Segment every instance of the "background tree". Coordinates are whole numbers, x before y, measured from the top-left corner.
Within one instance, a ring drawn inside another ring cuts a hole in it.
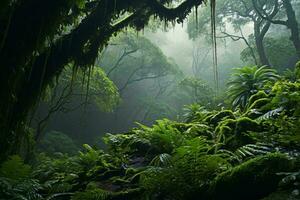
[[[87,78],[81,70],[77,72],[77,76],[74,76],[71,67],[67,67],[55,83],[47,88],[42,100],[38,104],[36,109],[34,109],[32,115],[29,119],[31,120],[30,124],[35,130],[35,141],[37,142],[41,139],[51,117],[60,113],[67,113],[92,104],[98,109],[104,112],[112,112],[115,107],[119,104],[120,98],[117,87],[114,84],[106,75],[104,71],[99,67],[95,67],[91,69],[91,73]],[[82,81],[85,77],[87,80]]]
[[[114,133],[115,132],[126,131],[136,125],[135,121],[146,124],[152,124],[157,118],[166,117],[175,119],[184,104],[189,102],[192,97],[187,94],[180,96],[177,90],[176,101],[174,96],[171,92],[179,83],[183,79],[184,75],[177,64],[171,59],[166,57],[161,49],[144,36],[138,35],[130,29],[111,39],[109,43],[97,60],[97,65],[102,66],[111,80],[115,83],[116,89],[120,94],[120,102],[114,111],[109,113],[99,110],[92,97],[88,104],[78,109],[67,113],[61,112],[56,114],[55,118],[49,122],[47,127],[44,132],[54,130],[58,130],[66,134],[79,143],[94,143],[99,141],[99,135],[108,132]],[[70,99],[71,107],[79,103],[85,102],[85,98],[86,92],[81,92],[84,96],[78,96],[72,95]],[[86,88],[87,78],[84,86],[77,85],[84,89]],[[89,90],[88,96],[92,96],[92,91]],[[90,86],[92,83],[92,78],[90,78]],[[81,134],[84,132],[88,132],[88,134]],[[74,121],[79,122],[74,125]],[[182,99],[181,102],[177,99]]]
[[[297,53],[298,58],[300,58],[300,38],[299,27],[299,23],[297,19],[295,11],[293,7],[293,2],[294,4],[296,3],[291,0],[273,0],[274,8],[274,10],[284,10],[283,13],[279,13],[279,15],[275,17],[271,16],[264,6],[261,6],[262,2],[258,0],[252,0],[254,7],[256,11],[263,19],[267,20],[273,24],[286,26],[290,31],[291,34],[290,39],[292,42]],[[286,20],[283,19],[286,18]]]
[[[270,28],[271,24],[268,20],[264,19],[257,11],[254,6],[252,0],[243,0],[239,1],[227,0],[222,0],[217,2],[216,18],[217,16],[216,23],[218,27],[218,38],[229,38],[236,41],[241,40],[245,42],[245,45],[251,49],[251,55],[256,61],[256,56],[251,46],[249,41],[246,37],[244,29],[247,27],[252,26],[253,28],[252,32],[257,55],[259,64],[266,65],[271,65],[267,54],[265,48],[264,43],[264,39],[267,33]],[[188,32],[191,38],[195,38],[209,30],[209,26],[207,22],[210,18],[210,13],[206,10],[202,10],[199,15],[199,20],[195,20],[191,19],[188,25]],[[271,19],[273,19],[279,11],[273,1],[263,1],[259,6],[265,9]],[[276,9],[273,9],[275,5]]]

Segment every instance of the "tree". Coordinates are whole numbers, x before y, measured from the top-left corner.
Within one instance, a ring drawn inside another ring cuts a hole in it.
[[[193,101],[192,103],[197,103],[204,106],[210,106],[208,105],[214,102],[212,102],[213,96],[213,91],[206,82],[198,78],[191,77],[187,77],[180,82],[180,89],[182,89],[186,92],[191,96]]]
[[[28,112],[37,102],[41,93],[52,80],[61,73],[67,64],[73,64],[75,68],[87,68],[92,66],[97,56],[112,35],[127,27],[133,27],[139,30],[146,25],[150,17],[154,15],[163,21],[173,21],[182,22],[192,8],[200,5],[203,0],[185,0],[175,7],[166,7],[167,3],[174,3],[174,0],[114,0],[66,0],[56,1],[50,0],[40,1],[36,0],[24,1],[5,0],[1,2],[0,17],[0,51],[1,73],[0,78],[1,96],[1,104],[0,111],[1,115],[0,130],[0,136],[2,143],[0,151],[0,160],[4,159],[9,154],[15,153],[24,134],[22,130]]]
[[[270,27],[271,23],[267,20],[261,17],[257,11],[254,7],[252,1],[250,0],[232,1],[234,0],[222,0],[217,2],[216,19],[216,23],[220,30],[220,34],[221,35],[217,36],[222,38],[226,37],[230,38],[234,40],[243,40],[249,48],[249,43],[245,37],[242,30],[244,26],[249,24],[253,24],[253,35],[258,56],[259,60],[259,64],[264,65],[270,65],[270,63],[264,47],[264,39]],[[199,20],[196,21],[192,19],[189,24],[188,31],[191,38],[196,38],[200,34],[204,32],[209,29],[208,23],[207,23],[210,18],[210,14],[205,10],[200,14]],[[274,18],[278,12],[278,9],[273,9],[274,5],[271,1],[263,1],[259,6],[265,9],[269,14],[270,19]],[[231,29],[232,27],[235,32],[234,34],[228,32],[227,28]],[[252,52],[253,56],[255,57],[254,53]],[[237,34],[238,31],[241,34]]]
[[[117,86],[122,98],[122,102],[116,111],[114,112],[115,116],[114,120],[116,124],[122,123],[122,129],[126,129],[133,125],[133,122],[137,121],[149,124],[159,117],[171,117],[169,102],[166,98],[166,93],[175,83],[174,79],[178,78],[182,73],[176,63],[171,59],[165,56],[161,49],[144,36],[137,35],[133,32],[129,30],[113,38],[108,46],[106,47],[105,52],[98,62],[104,69]]]
[[[264,6],[261,6],[261,1],[257,0],[252,0],[254,7],[256,11],[260,16],[262,18],[268,21],[273,24],[286,26],[290,31],[291,35],[290,40],[292,41],[297,53],[298,58],[300,58],[300,35],[298,22],[297,20],[295,11],[293,7],[292,0],[273,0],[274,7],[273,9],[278,11],[282,9],[285,11],[284,15],[287,19],[286,20],[280,19],[283,17],[279,15],[279,19],[276,15],[276,19],[266,10]]]
[[[31,117],[29,117],[35,121],[28,123],[35,128],[35,134],[34,138],[37,143],[41,139],[43,132],[52,116],[60,112],[65,113],[73,111],[83,106],[87,106],[87,104],[94,104],[96,108],[104,112],[112,112],[114,108],[118,105],[120,98],[117,87],[114,84],[106,75],[104,71],[99,67],[92,68],[89,77],[88,75],[88,80],[82,81],[85,77],[83,72],[79,70],[77,76],[74,76],[71,67],[67,67],[55,83],[54,86],[48,86],[42,100],[38,103],[37,109],[34,109]]]
[[[272,33],[272,37],[267,37],[264,39],[264,43],[265,49],[271,64],[272,64],[273,69],[274,68],[279,72],[281,72],[291,67],[294,63],[296,52],[294,49],[293,45],[289,38],[286,36],[285,32],[282,32],[277,29],[273,30],[274,29],[270,30],[270,36]],[[254,61],[252,54],[257,55],[257,50],[254,43],[254,39],[251,37],[249,37],[249,41],[250,47],[248,47],[243,50],[242,51],[240,55],[241,59],[246,63],[250,64],[255,63],[255,59]],[[275,35],[275,30],[278,35]]]
[[[100,65],[104,67],[108,74],[114,82],[118,85],[119,91],[122,94],[126,88],[132,84],[142,81],[151,80],[156,80],[163,77],[175,75],[180,72],[178,66],[165,56],[161,50],[149,40],[146,38],[141,36],[137,36],[131,32],[127,32],[119,36],[112,41],[114,45],[108,46],[106,51],[103,57],[100,61]],[[116,55],[120,55],[118,59],[115,59]],[[112,62],[116,62],[113,65]]]

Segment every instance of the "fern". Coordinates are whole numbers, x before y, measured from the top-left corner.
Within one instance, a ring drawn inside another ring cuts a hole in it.
[[[283,177],[279,184],[280,184],[281,187],[291,187],[298,186],[300,183],[300,171],[296,171],[298,172],[285,172],[277,173],[277,175]]]
[[[256,119],[259,121],[262,121],[274,118],[276,116],[281,115],[279,114],[283,111],[283,107],[278,107],[280,108],[277,108],[273,110],[269,111]]]
[[[164,153],[159,155],[158,155],[155,157],[154,157],[150,163],[151,166],[158,167],[164,167],[171,166],[172,163],[171,158],[172,158],[170,154]]]
[[[31,172],[31,167],[23,162],[23,161],[20,157],[20,156],[15,155],[13,156],[12,156],[6,161],[1,165],[0,171],[0,175],[3,177],[5,177],[14,180],[18,180],[28,178]]]
[[[17,181],[10,179],[1,177],[0,180],[0,195],[1,199],[12,199],[33,200],[42,200],[43,198],[40,192],[43,188],[41,184],[37,180],[33,179],[28,179]]]
[[[205,118],[208,114],[209,113],[204,107],[199,105],[200,104],[195,103],[193,104],[184,106],[184,109],[183,109],[185,113],[184,112],[183,116],[186,120],[188,122],[196,121],[200,121]]]
[[[218,154],[219,153],[223,154],[223,156],[227,157],[230,162],[236,162],[240,163],[247,159],[260,155],[268,154],[269,153],[273,152],[273,149],[271,145],[263,143],[258,143],[254,144],[248,144],[241,147],[237,149],[233,152],[228,150],[222,149],[218,150]]]
[[[104,200],[108,199],[110,193],[104,190],[100,189],[91,189],[93,190],[88,190],[81,192],[77,192],[72,198],[72,200]]]

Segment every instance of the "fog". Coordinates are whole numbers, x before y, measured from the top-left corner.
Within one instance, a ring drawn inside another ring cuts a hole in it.
[[[234,68],[239,68],[245,66],[264,65],[261,57],[255,43],[255,22],[250,20],[246,21],[233,21],[234,16],[220,17],[221,22],[217,20],[217,65],[219,76],[219,89],[215,92],[216,84],[214,77],[210,23],[205,22],[205,17],[207,13],[206,7],[201,7],[199,17],[201,27],[195,28],[195,14],[186,19],[183,24],[168,25],[167,28],[154,21],[154,28],[150,26],[139,32],[131,30],[126,30],[110,40],[109,44],[99,56],[95,66],[101,67],[119,90],[120,96],[120,103],[109,113],[100,110],[92,103],[70,112],[65,113],[59,112],[53,115],[43,132],[56,131],[62,132],[67,134],[77,141],[91,143],[99,143],[104,133],[111,133],[126,132],[137,126],[136,122],[148,125],[153,124],[157,119],[167,118],[180,121],[184,106],[194,103],[198,103],[208,108],[216,108],[215,105],[225,105],[227,98],[225,94],[228,88],[227,83]],[[294,65],[297,60],[292,45],[289,39],[289,29],[283,26],[271,24],[268,31],[264,37],[264,50],[267,55],[269,64],[280,72]],[[204,90],[200,89],[195,93],[194,89],[201,86],[192,81],[200,81]],[[281,49],[281,55],[276,54],[275,48]],[[280,44],[275,42],[280,40],[289,41]],[[83,101],[78,99],[72,99],[71,102]]]

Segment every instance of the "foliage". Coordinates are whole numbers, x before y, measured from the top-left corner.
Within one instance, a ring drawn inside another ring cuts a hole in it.
[[[38,149],[42,152],[44,152],[50,155],[52,155],[55,153],[63,153],[67,154],[72,155],[76,154],[79,149],[76,145],[72,139],[63,133],[55,131],[49,131],[51,132],[47,132],[43,138],[41,140],[38,145]]]
[[[176,63],[165,55],[161,49],[153,42],[144,36],[135,34],[137,33],[130,29],[112,38],[112,39],[97,62],[105,71],[110,79],[114,81],[122,98],[122,102],[115,112],[120,118],[127,118],[123,120],[121,128],[131,128],[135,121],[147,124],[151,124],[158,118],[175,118],[178,111],[172,104],[176,101],[170,95],[172,88],[176,86],[178,81],[183,74]],[[115,123],[112,119],[110,123]]]
[[[255,67],[246,67],[235,69],[235,73],[232,74],[231,79],[228,83],[229,86],[228,91],[228,96],[231,98],[232,102],[232,106],[234,109],[239,108],[243,111],[247,105],[249,100],[250,96],[256,93],[260,90],[264,89],[264,88],[268,82],[273,82],[277,80],[278,78],[278,74],[277,76],[276,71],[265,66],[261,67],[253,66]]]
[[[183,116],[185,117],[187,122],[197,121],[201,121],[207,116],[209,112],[205,110],[205,108],[196,103],[188,105],[187,104],[184,108],[184,110],[185,112]]]
[[[112,112],[114,108],[119,104],[120,98],[117,87],[115,85],[107,76],[103,70],[100,66],[95,66],[87,72],[78,69],[75,73],[70,65],[62,72],[62,75],[58,79],[56,83],[49,88],[46,94],[46,101],[63,101],[60,99],[53,99],[49,98],[56,92],[63,93],[58,97],[66,98],[65,101],[71,101],[71,97],[75,97],[75,99],[82,102],[86,101],[95,104],[99,110],[107,112]],[[58,89],[60,91],[54,91]],[[54,85],[57,84],[57,86]]]
[[[141,1],[121,0],[112,1],[82,0],[71,0],[53,1],[49,0],[44,2],[28,1],[1,1],[0,18],[2,26],[0,31],[1,49],[0,59],[3,72],[0,77],[1,95],[1,120],[0,126],[2,143],[0,154],[0,160],[5,159],[16,147],[15,142],[23,139],[24,135],[19,132],[26,125],[28,113],[39,101],[41,94],[50,83],[63,72],[66,66],[72,65],[74,70],[80,68],[86,72],[90,72],[99,54],[107,44],[110,38],[126,28],[133,28],[139,31],[148,24],[151,15],[162,21],[175,22],[182,22],[191,11],[191,9],[202,4],[203,0],[186,0],[172,8],[167,8],[167,3],[173,3],[177,1],[152,1],[145,0]],[[21,134],[13,134],[17,131]]]
[[[18,156],[16,155],[12,156],[6,162],[2,163],[0,171],[1,177],[5,177],[5,178],[17,180],[20,179],[24,179],[28,178],[31,172],[31,167],[28,165],[24,164],[23,160]]]
[[[276,173],[283,171],[287,171],[293,167],[291,163],[286,156],[279,154],[269,154],[265,156],[260,156],[256,158],[250,160],[236,167],[217,176],[213,183],[211,188],[213,193],[214,199],[258,199],[265,196],[267,194],[276,190],[280,178],[276,177]],[[248,190],[251,188],[251,191]]]
[[[15,155],[9,158],[6,162],[2,163],[0,171],[0,193],[1,199],[15,199],[34,200],[38,200],[43,199],[39,192],[44,187],[40,184],[38,180],[32,178],[31,174],[32,170],[30,165],[24,164],[23,160],[19,156]]]
[[[271,37],[269,36],[264,39],[264,46],[269,59],[272,66],[273,67],[279,72],[281,72],[289,66],[285,66],[288,58],[291,59],[296,53],[293,47],[292,43],[288,37],[282,37],[284,36],[278,37],[275,36]],[[253,37],[249,37],[249,42],[250,44],[252,49],[251,49],[248,47],[244,49],[241,53],[241,59],[246,63],[256,63],[253,59],[252,53],[251,50],[253,50],[256,56],[257,56],[257,49],[255,46],[255,41],[253,41]]]
[[[2,164],[0,172],[1,194],[4,198],[41,199],[53,199],[57,198],[78,199],[169,199],[256,199],[276,197],[280,195],[297,197],[299,177],[299,149],[300,145],[298,109],[299,85],[298,80],[291,81],[276,75],[270,80],[275,81],[273,85],[269,85],[266,77],[269,72],[273,75],[274,71],[262,68],[267,71],[265,75],[261,74],[256,88],[257,92],[248,98],[248,104],[245,108],[246,112],[227,110],[216,110],[208,111],[199,105],[195,104],[187,107],[186,121],[179,122],[166,119],[158,120],[151,126],[140,125],[127,133],[115,134],[107,134],[104,139],[107,149],[97,149],[87,144],[83,144],[83,149],[74,156],[65,155],[58,153],[50,157],[40,154],[32,166],[25,164],[20,157],[15,156]],[[253,68],[254,73],[260,68]],[[261,99],[269,99],[262,103]],[[256,113],[249,111],[257,109]]]
[[[74,197],[72,197],[72,200],[80,200],[84,199],[89,200],[103,200],[107,199],[108,195],[106,191],[99,189],[95,189],[86,191],[82,192],[79,192],[74,195]]]
[[[209,102],[210,104],[213,97],[213,91],[208,85],[206,82],[200,79],[191,77],[189,77],[184,79],[179,83],[181,89],[187,92],[193,96],[194,102],[199,104],[201,105],[208,106]]]

